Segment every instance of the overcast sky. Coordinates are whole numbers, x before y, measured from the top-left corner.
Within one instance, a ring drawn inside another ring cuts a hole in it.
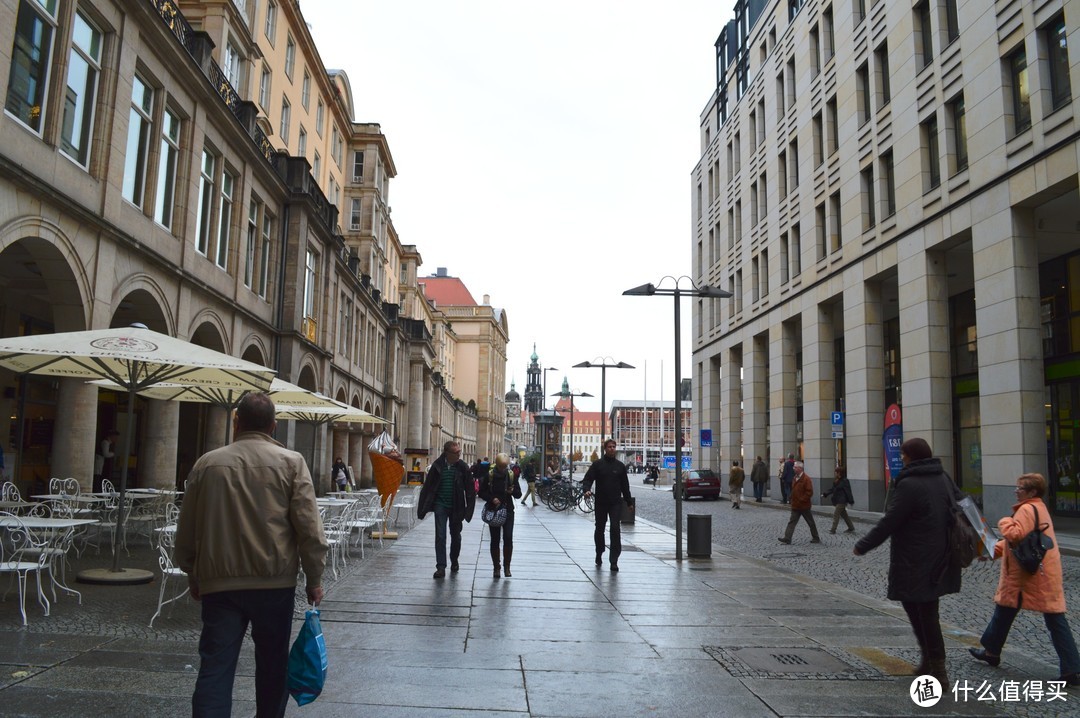
[[[715,84],[714,43],[724,23],[733,18],[732,1],[556,0],[538,4],[505,0],[305,0],[300,3],[326,67],[344,69],[352,83],[357,121],[381,123],[399,174],[389,189],[393,221],[403,243],[417,245],[423,259],[422,277],[442,267],[463,280],[479,303],[485,294],[507,313],[510,335],[506,378],[523,394],[534,343],[542,365],[560,368],[548,374],[548,394],[558,391],[566,375],[572,390],[597,396],[575,402],[582,410],[600,410],[601,371],[570,367],[604,357],[634,365],[636,370],[608,370],[606,399],[660,399],[663,361],[663,399],[671,401],[674,393],[674,300],[669,297],[622,297],[622,290],[666,277],[691,274],[691,173],[700,155],[698,120]],[[691,300],[682,300],[683,377],[690,377]]]

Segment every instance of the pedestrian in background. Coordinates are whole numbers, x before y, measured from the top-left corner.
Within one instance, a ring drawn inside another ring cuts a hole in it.
[[[618,560],[621,554],[621,530],[620,521],[623,499],[629,506],[634,501],[630,493],[628,476],[625,465],[615,458],[617,444],[614,439],[606,439],[603,445],[604,455],[590,466],[583,480],[584,496],[593,495],[592,488],[594,484],[596,488],[594,505],[595,517],[594,541],[596,554],[595,561],[597,566],[602,566],[602,555],[605,549],[605,525],[610,519],[610,550],[609,557],[610,571],[618,572]]]
[[[755,501],[759,503],[763,502],[763,497],[766,485],[769,479],[767,466],[760,455],[758,455],[751,471],[751,479],[753,487]]]
[[[790,504],[792,486],[795,478],[794,468],[795,464],[795,457],[793,453],[789,453],[786,460],[782,460],[782,465],[780,475],[780,483],[782,502],[784,504]]]
[[[1012,515],[999,520],[998,528],[1003,538],[994,545],[994,559],[1002,559],[999,583],[994,598],[995,610],[980,640],[983,649],[969,648],[971,656],[992,666],[999,666],[1001,653],[1016,615],[1021,609],[1041,612],[1059,660],[1060,680],[1071,686],[1080,686],[1080,655],[1067,620],[1061,557],[1050,513],[1043,501],[1048,484],[1041,474],[1029,473],[1018,477],[1015,490],[1016,500]],[[1036,511],[1038,524],[1055,545],[1045,555],[1037,572],[1031,575],[1023,568],[1008,549],[1033,531],[1036,524]]]
[[[489,508],[498,509],[501,505],[507,508],[507,521],[501,526],[488,525],[490,536],[490,553],[493,564],[494,578],[500,578],[500,541],[502,545],[502,574],[511,578],[510,567],[513,549],[514,499],[521,497],[521,489],[515,476],[509,468],[509,457],[503,453],[496,455],[495,463],[488,475],[481,480],[479,497],[487,503]]]
[[[959,592],[961,587],[960,567],[951,563],[949,555],[949,534],[953,519],[953,504],[960,496],[954,482],[944,471],[938,458],[933,457],[930,446],[922,438],[911,438],[901,445],[902,468],[893,481],[885,513],[876,526],[856,543],[853,552],[856,556],[864,555],[891,537],[887,596],[890,600],[899,601],[907,614],[922,655],[916,675],[930,674],[939,680],[943,687],[949,686],[945,664],[946,654],[939,616],[939,600],[941,596]]]
[[[234,679],[241,647],[249,624],[255,648],[255,696],[258,717],[283,716],[288,703],[287,669],[296,585],[300,567],[305,572],[307,601],[317,607],[323,598],[321,583],[328,548],[309,471],[302,454],[287,449],[271,437],[276,427],[274,401],[265,393],[249,393],[240,402],[234,415],[234,442],[205,454],[196,462],[190,474],[176,532],[174,554],[178,567],[187,574],[191,598],[202,603],[202,631],[199,643],[200,666],[192,701],[192,716],[227,716],[231,712]]]
[[[821,497],[830,497],[834,508],[832,525],[829,531],[830,535],[835,533],[841,517],[847,525],[846,533],[855,533],[855,527],[847,513],[847,504],[853,504],[853,496],[845,467],[837,466],[834,473],[835,475],[832,487],[823,493]]]
[[[464,521],[471,521],[475,507],[475,486],[478,479],[474,479],[468,465],[460,458],[461,450],[458,442],[446,441],[442,454],[432,463],[421,488],[417,509],[418,519],[422,519],[430,512],[434,512],[436,568],[432,578],[439,579],[444,578],[447,564],[447,531],[449,526],[450,542],[450,572],[458,572],[461,546],[461,530]]]
[[[739,461],[733,461],[732,469],[729,475],[729,494],[734,509],[741,509],[741,499],[745,477],[745,472],[739,465]]]
[[[522,505],[527,505],[527,501],[531,496],[533,508],[537,505],[537,500],[535,491],[536,471],[536,466],[532,461],[526,463],[523,470],[523,474],[527,486],[527,490],[521,500]]]
[[[791,488],[790,498],[791,512],[784,536],[778,539],[781,543],[790,544],[796,526],[800,518],[804,519],[809,526],[812,536],[811,543],[822,543],[812,513],[812,500],[814,491],[811,477],[805,473],[803,461],[793,461],[793,468],[794,477]]]

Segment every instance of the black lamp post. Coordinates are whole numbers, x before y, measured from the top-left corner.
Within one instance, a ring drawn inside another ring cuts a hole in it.
[[[675,493],[676,523],[676,560],[682,561],[682,454],[681,375],[681,348],[680,297],[732,298],[731,292],[705,285],[698,287],[690,279],[691,289],[679,289],[679,279],[674,279],[674,288],[661,288],[649,283],[623,291],[624,296],[652,296],[657,295],[674,297],[675,386],[675,483],[673,489]]]
[[[615,361],[608,357],[599,357],[592,362],[587,361],[577,364],[572,368],[601,368],[602,372],[601,417],[601,445],[607,439],[606,432],[606,368],[627,369],[632,369],[636,367],[621,361],[614,363],[607,363],[607,360]]]
[[[551,395],[565,398],[570,397],[570,445],[569,454],[570,476],[570,481],[573,482],[574,462],[574,449],[573,445],[574,427],[574,408],[573,397],[594,397],[590,394],[585,392],[578,393],[574,393],[567,391],[560,391]]]

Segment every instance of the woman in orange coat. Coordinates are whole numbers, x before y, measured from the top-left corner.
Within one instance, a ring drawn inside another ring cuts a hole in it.
[[[982,649],[968,649],[972,656],[993,666],[999,665],[1001,651],[1019,609],[1042,612],[1059,660],[1061,679],[1071,686],[1080,685],[1080,656],[1066,617],[1061,559],[1051,518],[1042,498],[1046,494],[1047,484],[1042,474],[1030,473],[1018,477],[1015,490],[1017,501],[1013,508],[1013,515],[999,520],[998,529],[1005,538],[994,545],[994,559],[1003,558],[999,583],[994,599],[995,607],[994,613],[981,638]],[[1028,535],[1035,527],[1037,511],[1039,525],[1054,542],[1054,547],[1048,551],[1035,574],[1029,574],[1007,549]]]

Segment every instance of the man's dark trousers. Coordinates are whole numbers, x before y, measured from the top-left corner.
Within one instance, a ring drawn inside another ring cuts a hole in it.
[[[239,654],[247,627],[250,622],[255,649],[257,718],[278,718],[284,715],[288,703],[287,666],[294,605],[295,588],[269,589],[215,592],[201,596],[203,627],[199,645],[200,668],[192,701],[192,718],[215,718],[231,714],[233,685]]]
[[[621,499],[613,503],[607,504],[595,503],[595,528],[594,537],[597,561],[599,561],[605,546],[605,525],[610,519],[609,563],[613,566],[617,566],[619,557],[621,553],[621,528],[620,523],[622,504]]]

